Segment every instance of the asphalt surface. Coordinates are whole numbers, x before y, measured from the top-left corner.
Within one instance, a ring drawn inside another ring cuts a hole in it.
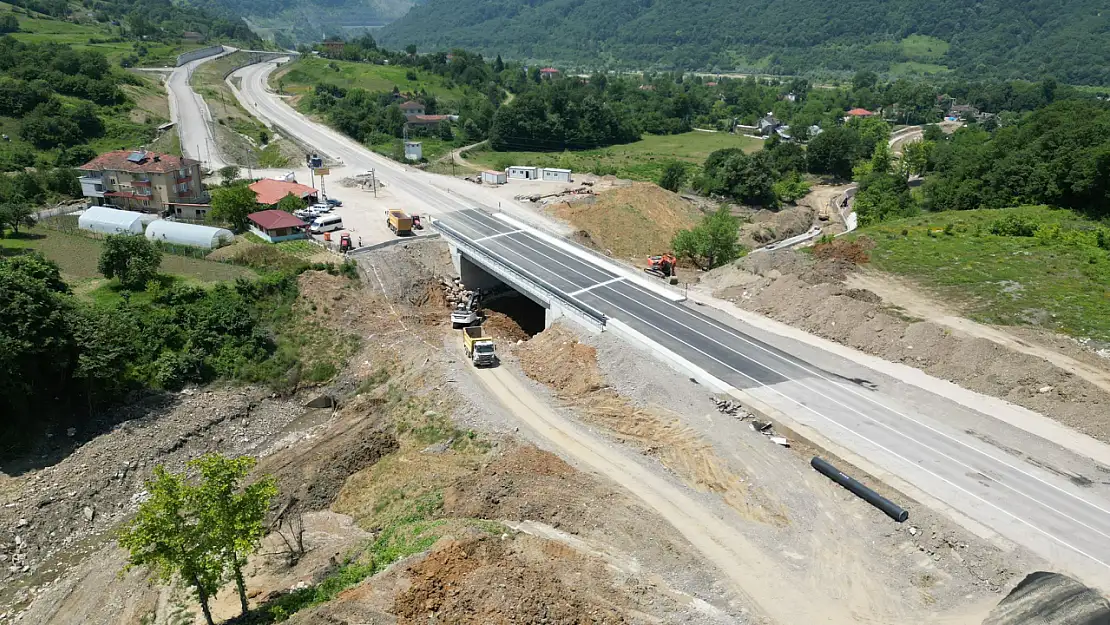
[[[553,289],[563,298],[599,311],[623,322],[716,377],[790,415],[998,533],[1092,582],[1110,578],[1110,502],[1057,474],[1000,452],[997,448],[875,390],[869,380],[845,378],[819,368],[687,306],[662,297],[596,265],[586,262],[547,242],[480,210],[466,210],[440,216],[437,227],[450,237],[462,237],[498,261]]]
[[[187,157],[199,160],[209,169],[214,171],[226,165],[220,156],[212,130],[212,121],[210,112],[202,97],[191,88],[190,81],[193,72],[198,65],[234,51],[232,48],[226,48],[223,54],[195,60],[174,69],[167,81],[169,96],[171,119],[176,125],[183,153]]]
[[[1093,585],[1110,589],[1110,500],[1105,487],[1078,479],[1071,466],[1082,466],[1091,476],[1110,469],[1038,440],[1016,445],[1022,454],[997,441],[991,445],[960,421],[964,413],[971,422],[992,422],[984,429],[1009,441],[1022,439],[988,416],[968,411],[945,413],[953,403],[928,393],[892,395],[869,379],[875,373],[805,345],[791,344],[789,353],[770,344],[772,335],[738,321],[720,322],[687,305],[672,302],[603,268],[578,258],[487,213],[470,209],[476,206],[498,206],[498,198],[469,183],[424,173],[382,157],[335,131],[305,118],[268,90],[266,82],[275,65],[266,63],[241,69],[234,75],[242,78],[241,103],[250,111],[354,169],[375,168],[380,178],[422,215],[434,214],[449,235],[466,238],[489,255],[557,291],[559,296],[598,310],[621,321],[708,372],[807,425],[881,469],[899,477],[936,500]],[[1039,467],[1024,459],[1031,456],[1059,459],[1055,469],[1045,462]],[[828,362],[826,369],[810,363]],[[807,360],[794,354],[810,353]]]

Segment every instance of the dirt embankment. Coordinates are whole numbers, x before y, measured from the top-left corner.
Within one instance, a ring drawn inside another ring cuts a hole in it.
[[[573,334],[557,324],[515,349],[524,371],[529,377],[550,387],[586,420],[607,430],[623,443],[657,459],[689,485],[699,490],[718,494],[747,519],[782,525],[787,522],[784,511],[750,487],[718,458],[712,447],[674,415],[657,408],[647,409],[636,406],[607,386],[597,363],[596,348],[579,342]]]
[[[546,209],[557,217],[570,223],[576,230],[575,238],[580,242],[613,257],[642,264],[645,257],[669,251],[675,234],[680,230],[692,227],[702,218],[702,213],[694,204],[675,194],[649,183],[635,183],[627,187],[619,187],[574,201],[553,204]]]
[[[1110,443],[1110,393],[1086,380],[1037,356],[1012,350],[997,342],[963,333],[937,323],[915,319],[886,304],[873,291],[845,286],[845,279],[856,271],[856,263],[866,251],[852,249],[838,241],[836,246],[812,255],[783,251],[753,255],[704,275],[701,283],[718,298],[887,360],[903,363],[977,392],[1003,399],[1045,415],[1104,442]]]

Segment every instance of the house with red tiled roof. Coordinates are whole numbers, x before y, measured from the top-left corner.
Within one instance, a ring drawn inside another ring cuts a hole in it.
[[[83,194],[91,205],[108,205],[130,210],[174,215],[188,219],[203,219],[207,211],[208,195],[202,183],[201,163],[197,160],[139,149],[135,150],[122,150],[104,153],[77,168],[82,174],[79,179]]]
[[[255,192],[258,203],[264,206],[273,206],[289,195],[293,195],[309,204],[316,203],[319,191],[311,187],[298,183],[275,179],[260,179],[249,185],[250,189]]]
[[[406,117],[417,115],[421,116],[425,115],[426,109],[424,104],[419,102],[410,100],[402,103],[399,107]]]
[[[556,76],[560,73],[557,69],[551,67],[547,67],[539,70],[540,76],[544,78],[552,78]]]
[[[863,108],[854,108],[846,112],[846,117],[870,117],[875,115],[875,113]]]
[[[446,115],[407,115],[407,123],[412,127],[433,127],[437,126],[444,121],[453,121],[452,116]]]
[[[306,228],[308,224],[290,213],[275,209],[270,209],[249,214],[247,218],[250,223],[250,230],[259,236],[273,243],[281,241],[306,238]]]

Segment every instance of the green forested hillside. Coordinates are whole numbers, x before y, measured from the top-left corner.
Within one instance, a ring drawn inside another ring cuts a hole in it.
[[[369,30],[375,30],[403,16],[414,5],[414,0],[190,0],[191,5],[203,7],[215,13],[241,16],[247,19],[254,30],[286,47],[291,47],[297,43],[307,43],[319,41],[331,36],[351,37]]]
[[[988,0],[972,3],[961,0],[845,0],[841,2],[818,0],[428,0],[380,32],[382,43],[396,48],[415,43],[423,50],[460,47],[517,58],[577,64],[588,68],[617,67],[726,71],[745,70],[789,74],[866,69],[898,73],[954,70],[973,76],[1036,78],[1049,75],[1075,84],[1110,84],[1110,11],[1102,0]]]

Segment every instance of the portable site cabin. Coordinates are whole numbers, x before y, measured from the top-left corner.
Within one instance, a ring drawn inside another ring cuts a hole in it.
[[[105,234],[118,234],[122,233],[143,234],[143,213],[108,208],[99,206],[93,206],[86,209],[78,218],[78,228]]]
[[[490,171],[482,171],[481,178],[482,182],[485,184],[497,185],[506,183],[506,172]]]
[[[233,238],[232,232],[226,229],[194,224],[190,224],[165,220],[158,220],[151,223],[146,230],[146,237],[151,240],[206,249],[216,249],[231,242]]]
[[[508,178],[531,180],[535,180],[539,178],[538,168],[529,166],[509,166],[506,171]]]
[[[571,170],[567,169],[551,168],[545,168],[542,172],[542,179],[545,181],[571,183]]]

